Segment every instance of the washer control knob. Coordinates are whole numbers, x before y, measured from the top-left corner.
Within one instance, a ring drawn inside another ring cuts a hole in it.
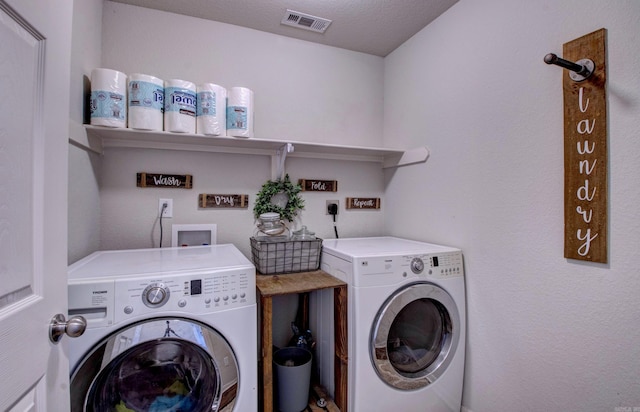
[[[421,274],[424,269],[424,263],[422,259],[418,258],[413,258],[410,265],[412,271],[416,274]]]
[[[170,295],[170,291],[168,287],[162,283],[154,283],[147,286],[142,293],[142,297],[143,303],[147,306],[151,308],[159,307],[165,304],[168,300]]]
[[[182,299],[178,301],[178,306],[181,308],[185,307],[187,304],[186,300]]]
[[[125,314],[129,314],[133,313],[134,309],[133,306],[129,305],[128,305],[124,307],[124,312]]]

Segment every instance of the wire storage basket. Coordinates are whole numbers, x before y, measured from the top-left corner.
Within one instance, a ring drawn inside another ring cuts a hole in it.
[[[253,262],[258,272],[265,275],[291,273],[317,270],[319,267],[322,244],[322,239],[318,238],[311,240],[259,240],[254,237],[250,238]]]

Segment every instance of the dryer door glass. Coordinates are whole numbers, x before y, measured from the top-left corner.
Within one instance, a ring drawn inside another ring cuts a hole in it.
[[[426,386],[436,380],[445,370],[455,352],[459,336],[459,315],[453,300],[447,292],[435,285],[428,283],[419,283],[409,285],[395,292],[380,309],[373,324],[371,334],[371,359],[378,376],[388,384],[399,389],[411,390]]]
[[[238,391],[238,367],[235,355],[226,340],[211,327],[192,320],[177,318],[156,318],[130,325],[108,336],[100,342],[85,356],[71,376],[71,412],[150,411],[212,412],[233,409]]]
[[[438,302],[431,299],[421,298],[413,301],[401,309],[392,323],[387,340],[387,352],[391,365],[399,371],[408,374],[419,372],[433,363],[439,355],[442,344],[445,339],[446,327],[448,323],[446,309]]]

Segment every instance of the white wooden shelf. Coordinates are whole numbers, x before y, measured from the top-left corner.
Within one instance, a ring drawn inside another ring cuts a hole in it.
[[[201,135],[102,127],[98,126],[71,124],[72,135],[71,144],[98,153],[103,153],[103,148],[112,147],[119,147],[178,150],[232,153],[279,156],[278,151],[282,152],[282,148],[289,144],[293,145],[293,151],[288,153],[284,156],[360,161],[380,162],[384,168],[394,167],[423,162],[427,160],[429,152],[425,146],[407,151],[398,149],[341,145],[305,142],[300,141],[254,138],[241,138],[221,136],[205,136]],[[84,128],[84,132],[80,128]]]

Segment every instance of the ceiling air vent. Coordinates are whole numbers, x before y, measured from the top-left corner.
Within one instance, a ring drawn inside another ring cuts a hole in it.
[[[281,22],[281,24],[287,25],[303,29],[320,33],[323,33],[331,23],[332,21],[330,20],[291,10],[287,10],[287,11]]]

